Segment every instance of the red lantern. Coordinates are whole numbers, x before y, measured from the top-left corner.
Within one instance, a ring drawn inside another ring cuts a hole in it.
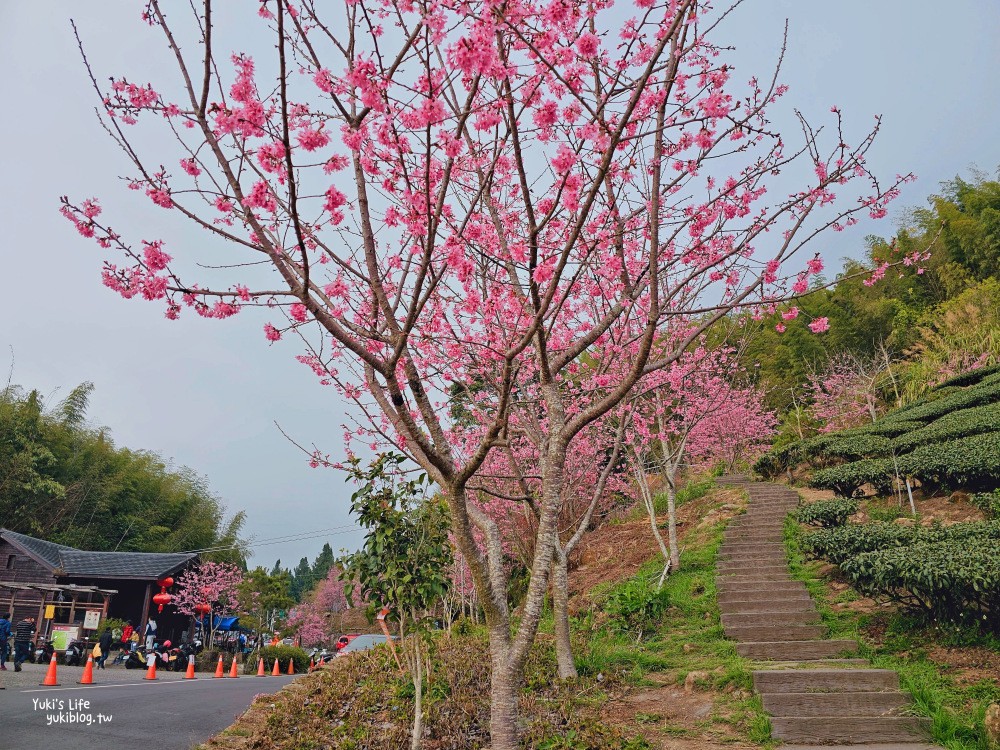
[[[211,606],[207,603],[202,603],[195,605],[194,610],[197,614],[203,616],[207,614],[211,611]]]
[[[174,578],[168,576],[157,580],[157,585],[163,589],[171,587],[174,582]]]
[[[158,612],[162,612],[164,606],[170,603],[172,599],[171,595],[162,590],[161,592],[154,595],[152,599],[154,603],[158,605]]]

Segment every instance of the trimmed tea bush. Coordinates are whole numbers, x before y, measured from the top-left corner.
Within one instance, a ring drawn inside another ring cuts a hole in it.
[[[825,457],[852,460],[886,456],[892,453],[893,441],[884,436],[869,434],[855,434],[847,435],[838,432],[842,439],[827,442],[822,452]]]
[[[896,547],[905,547],[920,543],[933,543],[945,541],[958,541],[969,539],[1000,540],[1000,523],[985,523],[977,522],[961,523],[948,526],[935,525],[930,527],[904,526],[886,522],[871,522],[863,524],[852,524],[820,530],[804,536],[800,544],[804,552],[814,558],[823,558],[838,565],[859,554]]]
[[[825,500],[801,506],[794,511],[794,516],[799,522],[828,528],[844,525],[849,517],[858,511],[859,501],[850,499],[840,499],[836,500]]]
[[[909,545],[863,553],[844,561],[840,566],[843,573],[858,590],[870,596],[883,597],[923,611],[935,618],[953,621],[986,621],[995,625],[1000,611],[1000,550],[995,539],[967,538],[960,541],[953,540]]]
[[[832,490],[841,497],[854,497],[862,485],[871,484],[877,492],[886,492],[891,489],[894,472],[892,459],[878,458],[880,459],[866,459],[833,467],[815,472],[810,482],[811,487]]]
[[[941,417],[929,424],[895,438],[892,442],[898,452],[906,453],[921,445],[996,431],[1000,429],[1000,403],[992,403],[981,406],[955,411]]]
[[[901,472],[920,480],[922,484],[939,486],[948,489],[966,488],[973,489],[993,489],[1000,484],[1000,433],[993,432],[919,447],[912,452],[898,458]]]

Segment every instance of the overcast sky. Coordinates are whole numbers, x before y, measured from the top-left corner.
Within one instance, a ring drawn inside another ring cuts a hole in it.
[[[117,223],[139,228],[163,218],[147,201],[136,214],[136,198],[116,182],[126,165],[99,129],[92,112],[94,103],[68,23],[74,13],[101,77],[128,72],[130,79],[157,81],[159,56],[146,52],[162,42],[137,20],[140,3],[118,0],[85,3],[56,0],[30,3],[0,0],[0,80],[5,115],[0,120],[0,167],[3,264],[0,271],[0,365],[5,378],[13,351],[14,382],[50,395],[89,380],[97,385],[90,411],[95,422],[110,427],[118,445],[154,450],[203,474],[230,508],[248,511],[247,532],[259,540],[250,563],[270,566],[277,557],[291,567],[304,555],[313,559],[326,539],[337,549],[358,544],[357,531],[291,543],[263,544],[270,538],[347,525],[350,488],[332,470],[313,470],[275,428],[275,420],[298,439],[338,454],[342,404],[293,358],[294,346],[267,347],[259,330],[264,320],[246,314],[224,321],[206,321],[187,313],[174,323],[164,319],[162,305],[126,302],[100,285],[100,256],[94,243],[83,240],[57,212],[59,195],[98,196]],[[1000,163],[1000,103],[995,76],[1000,67],[1000,4],[992,0],[956,0],[946,6],[927,0],[746,0],[717,36],[736,45],[740,78],[769,74],[788,18],[789,44],[783,79],[792,88],[783,103],[787,117],[793,106],[820,120],[837,104],[858,130],[877,113],[884,115],[883,133],[869,161],[883,175],[914,171],[920,179],[907,189],[895,208],[918,205],[944,181],[975,165],[992,173]],[[856,253],[865,233],[891,234],[886,222],[831,237],[826,248],[834,258]]]

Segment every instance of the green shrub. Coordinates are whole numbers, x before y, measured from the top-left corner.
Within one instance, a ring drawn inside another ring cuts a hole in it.
[[[1000,518],[1000,490],[995,490],[990,493],[978,493],[971,496],[970,501],[973,505],[983,512],[986,517],[992,519],[996,519]]]
[[[960,439],[920,446],[912,452],[899,458],[899,466],[902,473],[919,479],[923,485],[935,485],[946,488],[992,489],[1000,485],[1000,433],[993,432]]]
[[[844,525],[849,517],[858,511],[859,504],[857,500],[849,499],[836,499],[819,501],[801,506],[794,511],[794,516],[799,522],[826,528]]]
[[[961,523],[946,527],[938,524],[928,527],[899,525],[887,522],[871,522],[863,524],[852,524],[819,530],[804,536],[801,541],[802,550],[813,558],[823,558],[838,565],[859,554],[898,547],[905,547],[920,543],[933,543],[945,541],[957,542],[968,539],[1000,539],[1000,523],[985,523],[977,522]]]
[[[1000,613],[1000,548],[995,539],[983,537],[915,544],[863,553],[844,561],[840,566],[843,573],[858,590],[870,596],[880,596],[923,611],[935,618],[953,621],[984,621],[994,626]]]
[[[657,590],[652,583],[640,578],[634,578],[615,588],[610,594],[604,605],[606,611],[611,615],[613,625],[621,632],[653,632],[670,605],[669,591],[666,587]]]
[[[278,646],[267,646],[251,653],[247,659],[245,666],[245,673],[256,673],[257,667],[257,660],[262,656],[265,661],[265,667],[270,675],[274,660],[276,657],[279,662],[279,668],[282,674],[287,673],[289,659],[294,660],[295,672],[299,674],[306,672],[309,666],[309,655],[305,650],[294,646],[276,645]]]
[[[921,445],[1000,430],[1000,403],[992,403],[981,406],[955,411],[947,414],[927,425],[896,437],[892,442],[898,453],[906,453]]]
[[[822,453],[826,458],[836,458],[850,460],[865,458],[881,457],[891,454],[893,441],[884,436],[864,433],[844,436],[843,432],[838,434],[842,437],[837,440],[829,441],[825,446]]]
[[[815,472],[810,482],[811,487],[832,490],[841,497],[854,497],[862,485],[871,484],[877,493],[884,493],[891,489],[894,470],[892,459],[866,459],[833,467]]]
[[[797,464],[802,460],[801,451],[802,441],[796,441],[779,448],[769,451],[761,456],[752,467],[754,472],[766,478],[772,478],[780,474],[789,468]]]

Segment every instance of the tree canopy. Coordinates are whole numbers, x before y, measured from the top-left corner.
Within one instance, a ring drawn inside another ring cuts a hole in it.
[[[86,412],[93,385],[85,382],[49,409],[37,390],[26,391],[14,385],[0,391],[0,516],[4,528],[87,550],[167,552],[235,546],[231,549],[205,553],[203,557],[245,566],[240,535],[245,516],[241,511],[227,519],[222,501],[212,493],[205,478],[187,467],[174,467],[155,452],[115,446],[107,428],[90,426]]]

